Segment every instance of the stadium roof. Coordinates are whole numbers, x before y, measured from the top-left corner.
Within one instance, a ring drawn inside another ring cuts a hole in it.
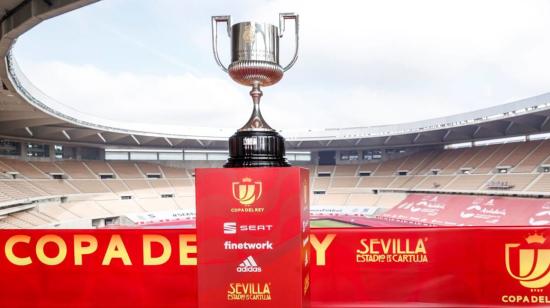
[[[73,143],[85,145],[104,146],[120,145],[126,147],[138,146],[151,147],[168,147],[204,149],[225,149],[227,145],[227,138],[235,129],[208,128],[196,128],[177,126],[151,125],[140,125],[128,123],[112,122],[82,114],[52,99],[31,84],[19,68],[14,56],[10,50],[18,37],[42,21],[97,1],[95,0],[9,0],[0,2],[1,29],[0,54],[5,60],[0,63],[0,136],[40,142]],[[393,147],[444,144],[515,136],[546,132],[550,132],[550,93],[496,106],[451,116],[400,124],[350,128],[333,128],[321,130],[297,131],[281,131],[287,140],[287,147],[294,150],[305,149]]]

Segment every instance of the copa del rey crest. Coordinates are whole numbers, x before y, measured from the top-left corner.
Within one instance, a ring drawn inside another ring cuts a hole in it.
[[[262,181],[253,181],[250,177],[245,177],[239,182],[233,182],[232,185],[233,185],[232,190],[234,199],[238,201],[242,205],[247,206],[251,205],[261,198],[262,194]]]
[[[546,241],[543,235],[534,233],[528,236],[525,240],[527,245],[520,243],[509,243],[505,245],[505,258],[506,268],[510,276],[519,281],[522,286],[532,289],[539,289],[547,287],[550,283],[550,247],[541,247]]]

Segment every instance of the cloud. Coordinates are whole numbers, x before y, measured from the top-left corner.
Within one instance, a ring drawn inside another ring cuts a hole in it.
[[[199,78],[190,73],[179,75],[166,75],[160,76],[127,72],[115,73],[103,70],[91,65],[73,65],[57,62],[49,62],[29,65],[22,70],[32,77],[32,82],[50,96],[61,103],[68,113],[80,113],[86,116],[94,116],[107,119],[137,123],[179,124],[185,126],[203,126],[207,127],[218,126],[235,126],[246,120],[246,115],[235,114],[240,108],[243,113],[250,105],[245,91],[240,91],[231,81],[213,78]]]
[[[162,35],[132,31],[131,23],[123,19],[106,21],[100,29],[92,25],[106,13],[133,6],[133,0],[88,7],[89,14],[79,17],[80,27],[89,17],[90,31],[85,33],[94,44],[109,48],[102,37],[115,33],[123,50],[144,49],[147,57],[141,60],[130,52],[123,53],[115,59],[137,69],[112,69],[113,64],[88,55],[75,64],[63,60],[61,55],[67,52],[60,43],[57,52],[46,53],[40,58],[29,50],[22,55],[33,55],[33,59],[19,59],[24,72],[44,92],[79,111],[96,116],[123,121],[237,128],[246,122],[251,106],[247,88],[237,85],[217,69],[211,54],[210,37],[210,15],[233,14],[234,22],[251,19],[277,23],[278,12],[295,11],[301,14],[301,43],[299,60],[278,85],[264,89],[262,105],[264,115],[273,128],[284,129],[369,126],[413,121],[454,114],[504,103],[547,92],[550,79],[548,72],[550,47],[550,3],[546,1],[463,0],[459,1],[422,0],[348,1],[289,1],[213,1],[202,4],[162,0],[154,2],[140,2],[147,13],[147,19],[130,9],[124,13],[157,25],[153,31]],[[292,36],[286,34],[282,41],[282,64],[288,62],[293,48]],[[64,23],[70,28],[70,20],[57,17],[51,23]],[[227,58],[227,40],[222,42],[221,54]],[[48,33],[64,40],[62,30]],[[28,42],[21,40],[17,46],[24,51]],[[143,65],[149,65],[156,70],[138,70]],[[39,34],[45,35],[48,25]],[[102,28],[104,33],[93,34]]]

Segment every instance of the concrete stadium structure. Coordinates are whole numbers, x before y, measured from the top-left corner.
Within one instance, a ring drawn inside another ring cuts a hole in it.
[[[11,228],[56,227],[93,227],[113,223],[138,223],[148,220],[137,216],[148,213],[150,217],[164,217],[156,212],[171,211],[180,218],[192,217],[194,206],[193,168],[200,166],[221,166],[227,147],[227,137],[233,133],[233,129],[213,128],[209,129],[121,124],[93,118],[68,109],[33,86],[18,66],[11,48],[18,37],[42,21],[96,2],[88,0],[9,0],[0,2],[0,54],[4,60],[0,65],[0,227]],[[351,128],[339,128],[314,131],[283,131],[292,160],[310,169],[313,206],[351,209],[368,208],[368,217],[397,205],[410,193],[443,193],[550,198],[550,139],[550,93],[522,100],[457,115],[401,124]]]
[[[10,53],[10,49],[18,37],[42,21],[95,2],[91,0],[35,0],[29,1],[7,0],[0,4],[1,23],[0,56],[5,59],[0,65],[0,77],[2,84],[0,91],[0,101],[3,114],[0,120],[0,132],[3,136],[59,142],[69,142],[98,146],[112,145],[157,147],[170,148],[179,147],[203,149],[226,149],[226,137],[233,133],[233,129],[214,128],[210,130],[179,127],[164,127],[160,125],[150,127],[109,123],[103,119],[91,119],[87,116],[69,113],[57,102],[33,87],[17,66],[14,55]],[[338,148],[350,148],[412,146],[421,146],[437,144],[445,144],[538,133],[550,131],[550,93],[526,99],[457,115],[401,124],[351,128],[338,128],[315,131],[302,131],[284,132],[289,150]]]

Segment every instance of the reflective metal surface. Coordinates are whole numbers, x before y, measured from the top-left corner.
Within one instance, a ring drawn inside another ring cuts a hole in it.
[[[267,23],[249,22],[242,22],[231,26],[231,17],[227,15],[212,17],[212,43],[213,51],[216,62],[224,72],[228,72],[232,79],[240,84],[251,86],[258,82],[260,86],[269,86],[278,82],[282,77],[285,71],[291,68],[297,60],[299,41],[299,18],[297,14],[289,13],[281,13],[279,16],[279,28],[273,25]],[[283,36],[286,28],[286,20],[293,19],[295,22],[295,51],[292,59],[287,66],[283,68],[279,62],[279,38]],[[227,68],[220,60],[217,48],[217,23],[225,23],[228,35],[231,39],[231,64]]]
[[[284,138],[269,126],[262,117],[259,103],[262,95],[261,86],[270,86],[281,80],[285,71],[292,67],[296,61],[298,52],[298,15],[290,13],[279,14],[279,26],[281,30],[279,34],[279,28],[271,24],[254,22],[243,22],[230,26],[231,22],[230,16],[212,16],[212,45],[216,63],[235,81],[240,84],[253,87],[250,93],[253,100],[253,110],[250,118],[247,123],[232,136],[229,141],[230,157],[225,167],[243,167],[290,166],[285,158],[284,143]],[[279,63],[279,39],[284,33],[286,19],[295,19],[295,50],[293,58],[287,66],[283,68]],[[231,39],[231,63],[227,68],[220,60],[217,49],[217,25],[220,21],[226,23],[228,35]]]
[[[262,86],[269,86],[276,83],[282,79],[284,72],[282,68],[278,65],[270,62],[253,60],[243,60],[232,63],[229,67],[228,71],[231,78],[238,83],[247,86],[254,86],[254,84],[258,84]]]
[[[254,60],[270,62],[274,64],[279,64],[279,39],[278,28],[273,25],[265,23],[249,22],[242,22],[232,26],[231,43],[232,41],[231,48],[232,55],[231,59],[232,63],[244,60]]]
[[[259,102],[260,104],[260,99],[263,94],[258,83],[255,83],[252,90],[251,90],[250,94],[253,99],[253,110],[251,116],[248,121],[239,131],[259,131],[261,130],[274,131],[265,121],[262,116],[260,109]]]

